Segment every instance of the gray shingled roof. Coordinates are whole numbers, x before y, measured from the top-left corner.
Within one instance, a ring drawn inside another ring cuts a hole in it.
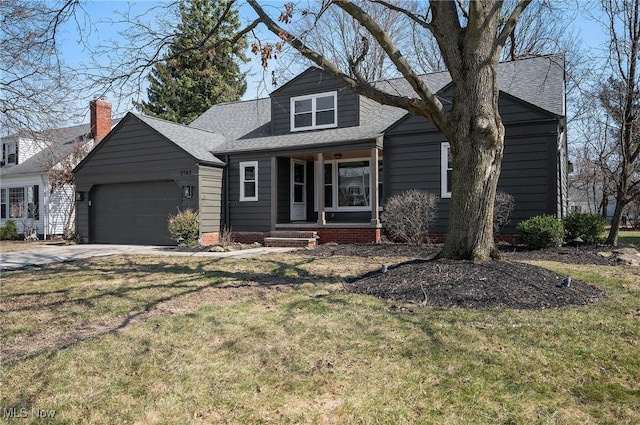
[[[242,137],[260,137],[269,135],[270,120],[271,120],[270,98],[261,98],[261,99],[222,104],[214,105],[189,125],[189,127],[198,128],[220,134],[229,141],[238,139]]]
[[[318,146],[363,140],[372,140],[382,135],[384,131],[408,113],[404,110],[389,106],[379,105],[371,109],[367,115],[363,117],[359,126],[270,136],[270,98],[253,100],[213,106],[189,126],[221,134],[225,140],[212,147],[214,153],[224,153],[259,150],[269,150],[296,147]],[[562,56],[555,55],[546,57],[537,57],[502,63],[498,66],[498,83],[500,90],[559,116],[565,116],[564,93],[564,61]],[[375,83],[387,92],[404,96],[415,95],[406,81],[401,78]],[[423,75],[422,77],[431,91],[437,93],[446,87],[452,81],[447,71]]]
[[[160,119],[130,113],[155,130],[199,161],[214,164],[224,165],[224,162],[213,155],[212,152],[225,142],[225,138],[221,135],[209,131],[191,127]]]
[[[79,145],[83,146],[89,143],[93,144],[93,139],[86,139],[81,141],[71,141],[64,143],[53,143],[25,161],[14,166],[4,167],[0,170],[0,176],[4,177],[31,174],[39,174],[47,172],[52,166],[58,163],[64,158],[72,153],[74,148]]]
[[[70,154],[78,144],[84,145],[88,143],[93,143],[93,139],[90,133],[90,124],[82,124],[73,126],[50,130],[45,132],[16,134],[2,139],[4,140],[21,138],[28,139],[42,139],[42,148],[38,153],[14,166],[4,167],[0,168],[0,176],[11,176],[33,174],[40,174],[46,172],[52,165],[57,163]],[[112,119],[112,126],[116,125],[121,119]]]
[[[498,68],[498,86],[500,90],[558,116],[565,116],[565,75],[564,71],[565,65],[563,55],[551,55],[543,57],[534,57],[501,63]]]

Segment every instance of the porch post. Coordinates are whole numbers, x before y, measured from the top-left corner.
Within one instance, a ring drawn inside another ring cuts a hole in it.
[[[317,158],[318,166],[316,172],[316,177],[315,182],[317,189],[318,216],[317,223],[321,226],[326,224],[325,210],[324,175],[324,157],[323,153],[317,153]]]
[[[270,199],[271,203],[270,208],[271,228],[272,232],[276,230],[277,218],[278,210],[277,212],[278,197],[278,193],[277,189],[278,185],[278,178],[277,157],[273,156],[271,158],[271,171],[270,175],[271,179],[271,194]]]
[[[379,199],[378,189],[379,185],[378,162],[379,159],[377,146],[371,149],[370,167],[371,179],[370,195],[371,201],[371,224],[377,226],[379,225]]]

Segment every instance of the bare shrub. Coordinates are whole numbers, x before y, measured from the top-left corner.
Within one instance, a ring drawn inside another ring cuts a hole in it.
[[[381,219],[382,223],[392,236],[412,245],[421,245],[425,242],[428,231],[434,222],[437,216],[437,209],[436,205],[439,199],[438,195],[424,191],[413,189],[391,197],[386,201]]]
[[[221,230],[219,236],[219,245],[225,248],[230,247],[233,243],[233,238],[231,230],[226,224]]]
[[[506,192],[498,191],[495,198],[494,205],[494,217],[493,221],[494,227],[494,238],[498,238],[503,229],[509,222],[509,218],[515,206],[514,197]]]

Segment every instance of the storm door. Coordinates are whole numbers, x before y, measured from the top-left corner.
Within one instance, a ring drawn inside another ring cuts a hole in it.
[[[291,221],[306,221],[306,162],[292,159],[291,164]]]

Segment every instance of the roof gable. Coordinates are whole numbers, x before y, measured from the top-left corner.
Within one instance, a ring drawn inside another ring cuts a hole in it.
[[[300,80],[306,79],[315,75],[317,76],[313,78],[319,78],[321,79],[326,76],[328,78],[335,80],[335,78],[331,76],[325,71],[315,66],[311,66],[304,71],[300,73],[275,90],[270,93],[271,97],[279,95],[284,93],[288,91],[296,91],[295,88],[298,84]]]
[[[189,127],[164,120],[137,115],[129,112],[118,124],[85,158],[74,170],[74,174],[78,172],[97,155],[104,149],[109,146],[112,140],[119,138],[121,132],[126,130],[127,126],[132,126],[137,124],[141,124],[156,135],[162,140],[171,144],[192,158],[195,162],[213,165],[223,166],[225,163],[213,155],[211,151],[214,146],[224,141],[222,136],[203,130]]]

